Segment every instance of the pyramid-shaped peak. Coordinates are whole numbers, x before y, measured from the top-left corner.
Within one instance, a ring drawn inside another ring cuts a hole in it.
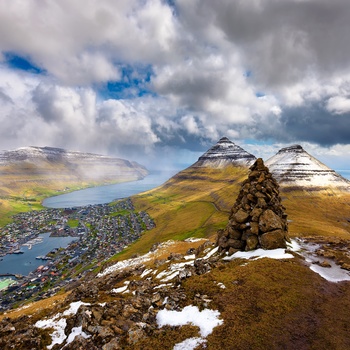
[[[255,156],[249,153],[242,148],[231,141],[226,137],[222,137],[219,141],[206,152],[202,155],[194,165],[195,166],[205,167],[222,168],[230,164],[241,166],[248,167],[256,160]]]
[[[350,190],[350,182],[308,153],[299,145],[293,145],[281,149],[272,157],[266,161],[266,164],[280,185],[287,187],[297,187],[321,190],[329,188],[337,188],[346,190]]]
[[[302,146],[297,144],[293,145],[280,149],[278,153],[284,153],[293,152],[298,153],[305,152]]]

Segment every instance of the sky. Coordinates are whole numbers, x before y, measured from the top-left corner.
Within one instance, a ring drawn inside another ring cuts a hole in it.
[[[138,161],[149,168],[166,167],[179,167],[192,164],[203,153],[224,136],[258,157],[267,159],[283,147],[293,144],[301,144],[305,150],[334,169],[350,169],[350,2],[346,0],[159,0],[0,0],[0,149],[13,149],[26,146],[48,146],[116,156]]]

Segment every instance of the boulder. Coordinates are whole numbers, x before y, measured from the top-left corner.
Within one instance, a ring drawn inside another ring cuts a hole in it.
[[[259,225],[258,225],[261,232],[266,233],[264,232],[272,231],[278,229],[282,229],[283,227],[282,218],[280,217],[270,209],[268,209],[262,213],[259,219]]]
[[[286,241],[284,233],[282,230],[276,230],[268,232],[267,232],[259,236],[259,240],[261,247],[262,248],[267,250],[281,248],[286,248]]]

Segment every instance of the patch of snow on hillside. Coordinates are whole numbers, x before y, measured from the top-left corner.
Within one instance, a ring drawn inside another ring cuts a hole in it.
[[[320,275],[320,276],[328,281],[338,283],[336,282],[346,281],[350,281],[350,276],[348,271],[342,269],[337,265],[333,262],[328,262],[332,265],[329,267],[323,267],[319,265],[315,264],[310,264],[310,269]]]
[[[78,302],[72,302],[70,305],[69,309],[68,309],[63,312],[63,316],[67,316],[74,315],[76,314],[80,306],[85,305],[90,305],[90,303],[86,303],[81,301],[76,301]]]
[[[176,271],[162,279],[161,282],[167,282],[173,279],[177,276],[178,276],[180,271],[176,270],[178,271]]]
[[[217,252],[219,247],[216,247],[212,249],[206,254],[207,255],[202,258],[205,260],[207,260],[208,259]]]
[[[229,261],[237,258],[246,259],[250,259],[255,260],[263,258],[282,259],[292,258],[295,257],[291,254],[285,252],[285,249],[281,248],[270,250],[265,250],[260,248],[255,250],[245,252],[241,251],[239,251],[235,253],[230,256],[224,257],[223,260]]]
[[[111,290],[111,293],[123,293],[127,291],[128,289],[128,287],[130,283],[130,281],[125,281],[124,284],[124,286],[117,288]]]
[[[40,320],[35,323],[35,327],[43,329],[54,329],[54,331],[50,334],[52,339],[52,343],[48,346],[47,345],[47,349],[52,349],[54,345],[63,343],[67,337],[65,334],[65,329],[67,325],[66,319],[62,316],[68,316],[76,314],[76,313],[81,305],[91,305],[88,303],[86,303],[79,301],[70,304],[69,308],[63,312],[63,314],[59,313],[51,318],[44,320]]]
[[[54,330],[50,335],[52,339],[52,343],[51,344],[47,346],[47,349],[51,350],[53,346],[57,344],[61,344],[65,341],[66,337],[64,330],[65,330],[67,323],[65,318],[61,318],[59,319],[51,318],[53,319],[41,320],[37,321],[35,325],[35,327],[43,329],[54,329]]]
[[[299,246],[298,253],[305,258],[305,260],[309,265],[310,269],[328,281],[336,283],[343,281],[350,281],[350,275],[349,271],[343,269],[339,266],[331,259],[323,257],[322,259],[326,261],[330,266],[328,267],[324,267],[317,264],[321,258],[316,254],[316,250],[321,246],[314,243],[308,243],[300,239],[298,244]]]
[[[139,257],[119,261],[115,264],[108,267],[103,271],[98,274],[97,273],[97,278],[105,276],[113,272],[124,269],[130,267],[135,267],[138,265],[140,265],[145,262],[149,261],[154,257],[156,256],[157,252],[165,248],[170,246],[175,243],[173,240],[169,240],[158,245],[157,249],[155,251],[149,252]]]
[[[91,337],[91,335],[87,335],[86,333],[82,331],[82,326],[78,327],[73,327],[70,334],[69,335],[66,343],[69,344],[74,341],[75,337],[77,336],[81,336],[86,339],[90,337]]]
[[[176,344],[173,349],[174,350],[193,350],[200,345],[206,343],[206,340],[202,338],[198,337],[194,338],[189,338],[180,343]]]
[[[200,333],[202,337],[206,337],[211,334],[214,328],[222,324],[223,320],[219,319],[220,313],[216,310],[205,309],[200,312],[197,306],[190,305],[185,307],[182,311],[176,311],[164,309],[159,311],[156,318],[157,319],[157,323],[160,328],[167,325],[172,326],[180,326],[184,325],[191,324],[200,328]]]
[[[149,274],[154,270],[151,269],[145,269],[140,276],[142,278],[143,278]]]
[[[192,243],[202,241],[206,241],[206,239],[204,238],[197,238],[191,237],[186,239],[183,241]]]
[[[191,254],[193,255],[188,255],[184,256],[184,259],[187,260],[194,260],[195,258],[195,254]]]

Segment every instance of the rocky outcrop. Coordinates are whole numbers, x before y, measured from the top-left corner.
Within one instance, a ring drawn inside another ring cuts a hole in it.
[[[303,188],[315,190],[320,190],[330,188],[337,188],[343,190],[350,190],[350,181],[349,181],[306,152],[300,145],[293,145],[277,151],[278,153],[266,161],[266,164],[273,175],[280,185],[284,187],[290,187]]]
[[[198,167],[204,167],[223,168],[230,164],[238,166],[243,166],[248,167],[256,160],[255,156],[249,153],[239,146],[235,144],[226,137],[222,137],[217,143],[201,156],[198,160],[193,166]]]
[[[225,229],[218,232],[217,244],[221,251],[229,251],[231,254],[238,250],[253,250],[259,248],[268,249],[285,248],[288,239],[287,230],[287,216],[284,212],[284,208],[279,195],[279,186],[260,157],[252,166],[248,177],[243,183],[237,199],[231,210],[229,221]]]

